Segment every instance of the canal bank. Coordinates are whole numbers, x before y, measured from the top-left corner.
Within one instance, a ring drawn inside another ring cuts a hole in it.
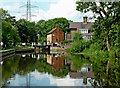
[[[25,49],[14,49],[4,50],[0,51],[0,59],[1,57],[0,61],[2,61],[2,57],[4,57],[12,55],[16,53],[23,53],[30,52],[34,51],[34,48],[29,48]]]
[[[41,52],[50,51],[47,53],[51,53],[58,52],[64,54],[65,54],[66,50],[68,47],[68,45],[64,45],[64,47],[50,47],[50,49],[48,50],[40,48],[36,48],[32,47],[30,48],[20,48],[20,47],[13,49],[5,50],[1,50],[0,53],[0,59],[1,57],[0,61],[4,60],[3,59],[3,57],[8,57],[14,55],[12,54],[21,53],[25,53],[37,51],[43,51]]]

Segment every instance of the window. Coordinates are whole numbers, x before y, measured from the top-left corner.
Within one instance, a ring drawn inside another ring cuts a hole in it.
[[[58,42],[58,39],[56,39],[56,42]]]
[[[88,33],[88,29],[79,29],[79,33]]]

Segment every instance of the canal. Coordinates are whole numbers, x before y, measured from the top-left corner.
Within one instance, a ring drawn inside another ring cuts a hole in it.
[[[63,53],[49,53],[51,54],[39,53],[34,52],[32,53],[21,53],[13,55],[9,57],[5,58],[5,60],[1,66],[2,68],[2,86],[28,86],[26,87],[35,86],[112,86],[109,84],[113,83],[115,85],[119,86],[120,78],[119,80],[120,75],[118,70],[120,70],[120,68],[118,67],[116,67],[112,64],[116,63],[116,66],[120,64],[117,63],[117,61],[111,61],[111,67],[109,67],[110,70],[108,74],[106,74],[107,64],[106,64],[108,59],[99,60],[100,57],[96,59],[97,58],[81,55],[71,55]]]

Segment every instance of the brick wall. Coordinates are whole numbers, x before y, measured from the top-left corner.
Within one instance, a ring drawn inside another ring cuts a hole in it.
[[[64,41],[64,32],[62,32],[59,28],[59,26],[57,26],[56,29],[52,34],[52,43],[56,43],[55,42],[59,43],[60,41]]]

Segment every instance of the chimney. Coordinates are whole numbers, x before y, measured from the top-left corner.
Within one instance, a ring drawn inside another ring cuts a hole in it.
[[[87,24],[87,18],[89,17],[85,16],[83,18],[83,23],[86,24]]]

